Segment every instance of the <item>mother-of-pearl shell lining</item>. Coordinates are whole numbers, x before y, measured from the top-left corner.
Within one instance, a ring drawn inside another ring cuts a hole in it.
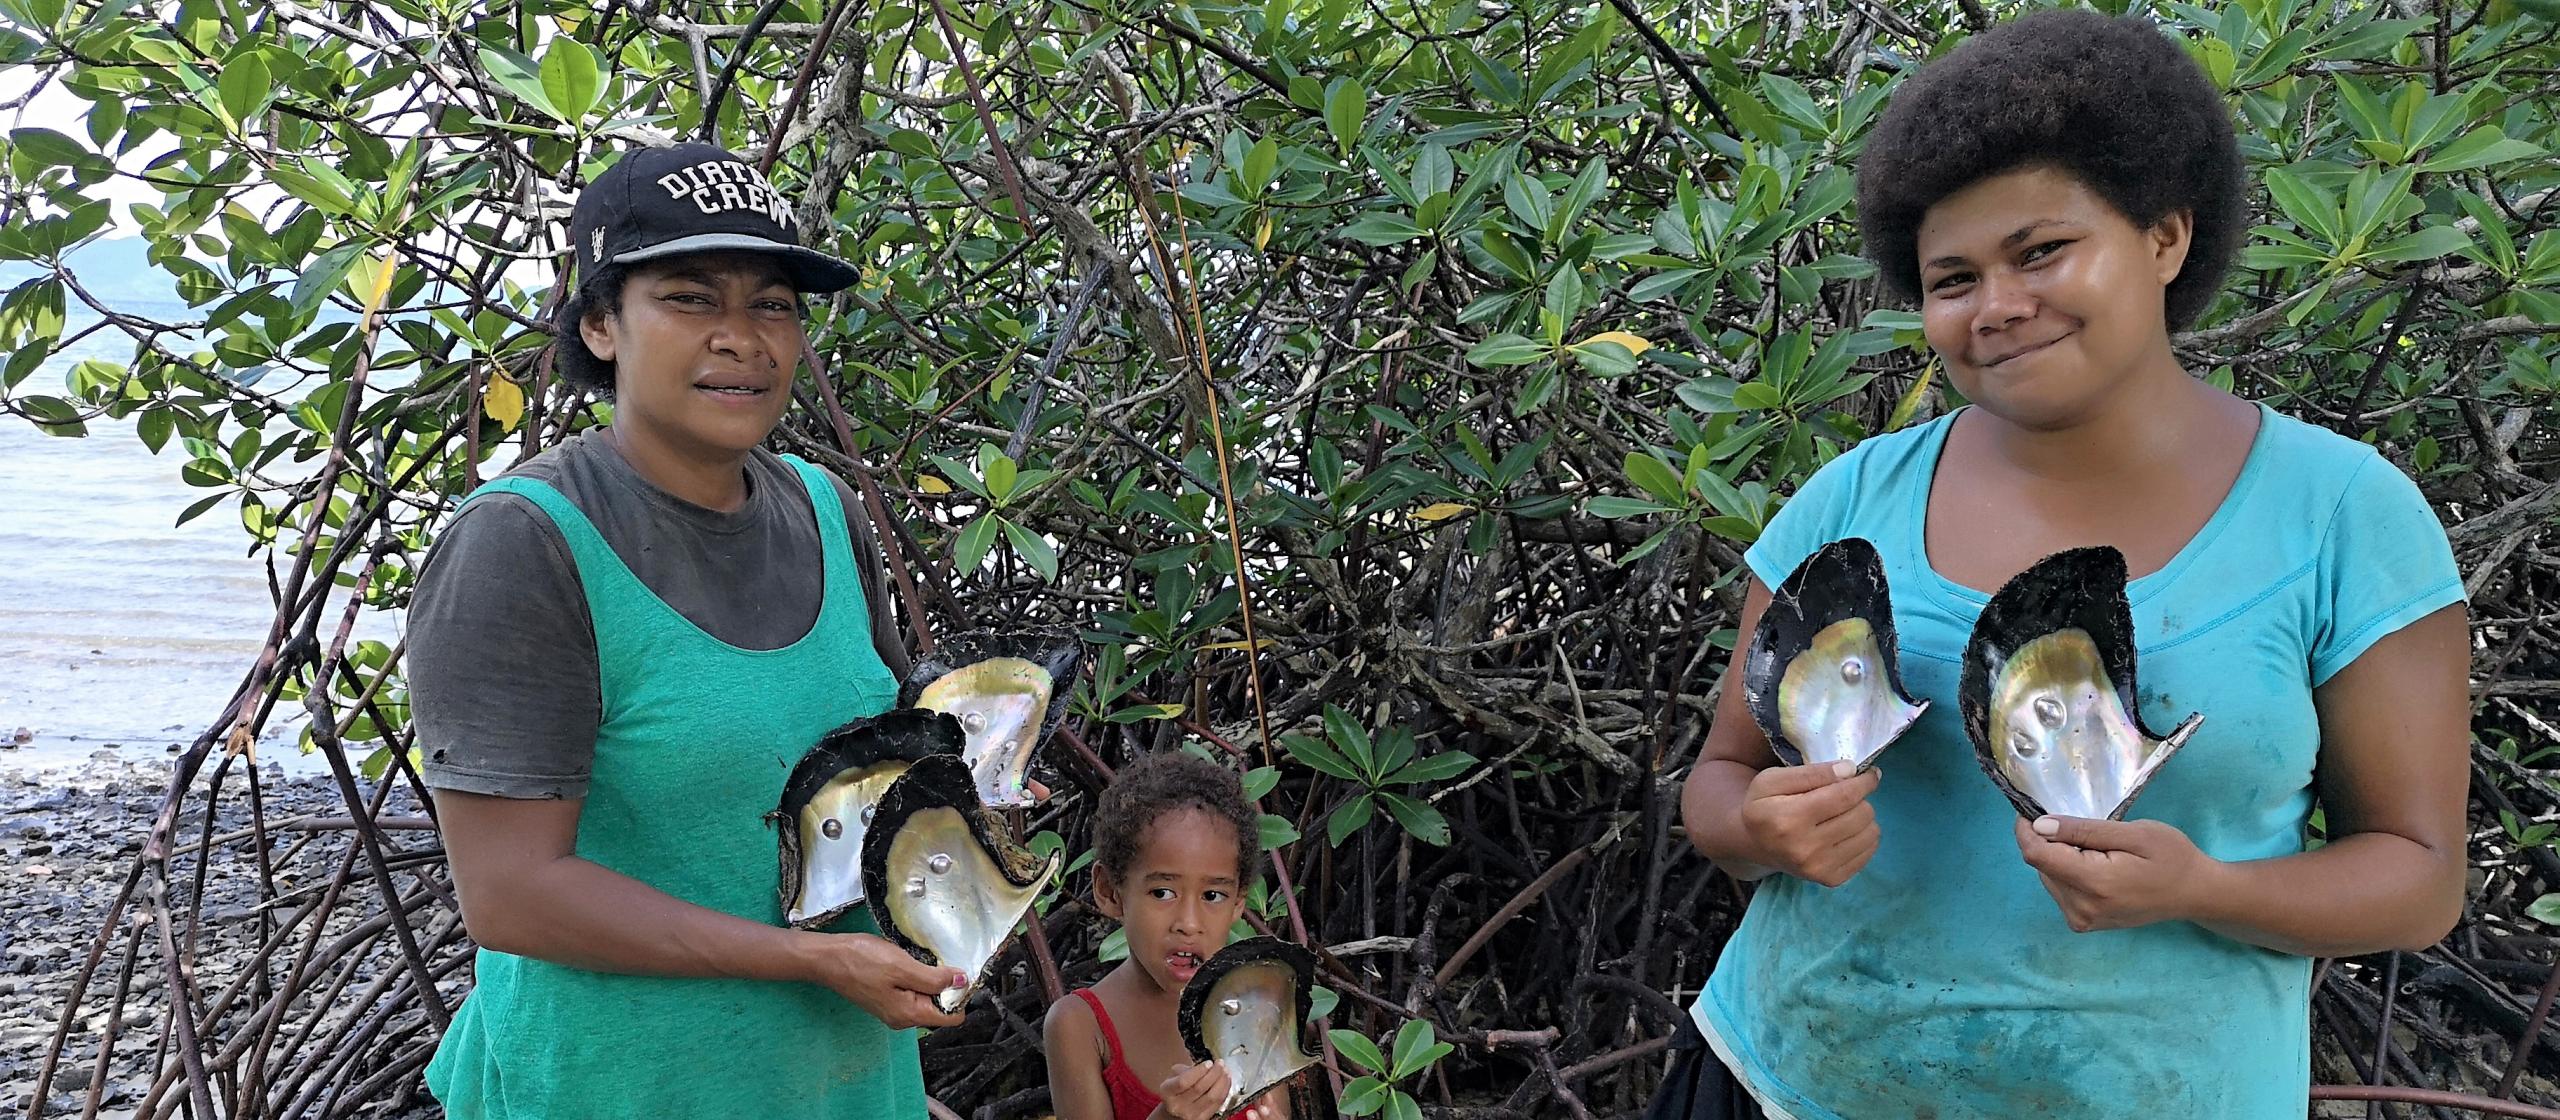
[[[1063,862],[1059,852],[1040,858],[1005,834],[1000,822],[977,801],[966,766],[954,755],[937,755],[918,760],[884,797],[865,844],[864,871],[870,907],[885,936],[920,961],[960,970],[965,982],[937,996],[937,1005],[950,1012],[961,1007]]]
[[[958,669],[926,685],[917,697],[916,706],[951,714],[959,719],[967,740],[963,751],[983,802],[993,806],[1030,805],[1026,777],[1052,693],[1053,683],[1049,672],[1031,661],[997,656]]]
[[[786,918],[793,925],[831,917],[864,900],[860,854],[867,827],[889,785],[909,768],[906,759],[890,759],[836,775],[800,812],[797,824],[802,855],[796,891]]]
[[[2167,759],[2182,746],[2202,719],[2193,715],[2164,739],[2153,739],[2142,730],[2109,677],[2094,638],[2076,627],[2030,639],[2005,661],[1991,683],[1988,738],[2003,776],[2047,813],[2076,817],[2116,820]]]
[[[1897,694],[1881,667],[1885,656],[1867,619],[1850,616],[1826,627],[1785,668],[1779,685],[1778,706],[1781,726],[1788,741],[1803,750],[1805,765],[1849,761],[1863,770],[1928,708],[1927,702],[1910,703]]]

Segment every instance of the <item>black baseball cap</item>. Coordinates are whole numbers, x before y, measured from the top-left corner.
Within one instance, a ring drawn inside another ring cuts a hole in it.
[[[573,211],[571,233],[580,273],[610,264],[630,264],[697,252],[746,251],[775,254],[796,290],[815,293],[835,292],[854,285],[860,274],[851,264],[801,244],[794,207],[753,165],[716,145],[682,142],[669,148],[635,148],[601,174],[580,194]]]

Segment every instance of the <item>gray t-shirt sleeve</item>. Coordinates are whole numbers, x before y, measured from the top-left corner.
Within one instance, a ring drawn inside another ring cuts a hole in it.
[[[903,681],[912,667],[911,654],[882,574],[883,552],[873,533],[871,520],[859,494],[831,472],[827,473],[844,508],[862,590],[869,610],[875,648],[894,677]]]
[[[601,717],[600,670],[587,603],[567,545],[549,519],[526,499],[499,493],[475,502],[444,529],[430,550],[408,612],[406,664],[415,731],[425,778],[431,787],[523,799],[577,799],[585,796]]]

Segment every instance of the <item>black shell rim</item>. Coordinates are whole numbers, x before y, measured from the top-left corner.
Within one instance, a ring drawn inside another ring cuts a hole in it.
[[[2202,718],[2192,714],[2166,737],[2150,729],[2141,716],[2136,679],[2135,635],[2127,589],[2129,570],[2122,553],[2109,545],[2069,549],[2046,557],[2001,586],[1978,616],[1965,650],[1959,685],[1959,707],[1966,733],[1974,746],[1976,762],[2024,819],[2033,820],[2048,814],[2038,801],[2014,785],[1998,766],[1988,730],[1989,690],[1997,672],[2011,654],[2033,639],[2070,628],[2089,633],[2120,702],[2141,736],[2179,748]],[[2127,792],[2107,819],[2121,819],[2151,778],[2146,778]]]
[[[1026,629],[1002,631],[976,631],[939,638],[933,652],[917,660],[900,688],[900,704],[912,707],[928,685],[948,674],[989,658],[1016,657],[1038,665],[1051,676],[1050,700],[1042,716],[1037,742],[1045,745],[1064,721],[1072,688],[1085,660],[1082,647],[1074,632],[1054,629]]]
[[[1228,974],[1243,966],[1277,961],[1286,964],[1297,976],[1295,1020],[1302,1037],[1297,1042],[1304,1048],[1303,1033],[1311,1022],[1312,994],[1317,962],[1313,952],[1300,945],[1272,936],[1257,936],[1232,943],[1213,955],[1183,988],[1176,1024],[1186,1049],[1194,1063],[1211,1059],[1202,1028],[1204,1012],[1212,991]],[[1253,1100],[1280,1082],[1275,1081],[1242,1093],[1231,1092],[1231,1099]]]
[[[934,753],[960,754],[966,737],[955,720],[942,713],[916,708],[897,708],[874,716],[852,720],[826,733],[796,764],[785,785],[780,803],[772,816],[795,817],[827,784],[846,770],[869,766],[888,759],[900,759],[912,763]]]
[[[1874,543],[1862,537],[1845,537],[1822,545],[1782,581],[1758,620],[1744,664],[1743,686],[1748,707],[1774,753],[1787,766],[1803,765],[1804,751],[1783,733],[1779,692],[1787,667],[1811,647],[1813,639],[1832,624],[1851,618],[1866,619],[1877,640],[1888,688],[1906,704],[1922,706],[1906,689],[1899,669],[1897,636],[1884,562]]]
[[[1015,843],[1003,832],[1000,820],[980,803],[973,776],[957,754],[937,754],[915,761],[884,795],[865,838],[861,858],[866,904],[883,936],[922,964],[940,966],[938,955],[909,936],[896,922],[885,900],[889,897],[886,861],[892,840],[918,811],[936,808],[957,809],[968,824],[975,843],[992,855],[997,866],[1013,886],[1026,889],[1046,878],[1060,861],[1057,852],[1042,860]],[[946,721],[957,731],[957,721],[940,713],[928,713]],[[1019,931],[1007,935],[997,953],[1010,943]]]
[[[896,758],[912,763],[934,753],[960,754],[964,741],[957,723],[943,714],[921,709],[894,709],[879,715],[852,720],[828,732],[796,763],[785,784],[779,805],[763,818],[777,829],[780,868],[779,895],[784,921],[793,928],[812,929],[832,923],[860,903],[855,901],[793,921],[788,918],[796,899],[802,861],[797,816],[829,782],[842,773]]]

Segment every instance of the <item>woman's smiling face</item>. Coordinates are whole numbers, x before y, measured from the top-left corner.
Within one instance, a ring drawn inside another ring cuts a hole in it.
[[[646,431],[649,438],[697,455],[743,454],[766,439],[786,410],[806,335],[797,294],[770,254],[705,252],[636,265],[624,285],[620,313],[590,315],[581,325],[581,335],[596,357],[616,364],[615,427]]]
[[[2028,168],[1986,178],[1931,206],[1917,230],[1924,330],[1959,393],[2022,428],[2045,429],[2069,425],[2153,358],[2173,358],[2168,350],[2163,295],[2185,260],[2191,226],[2186,214],[2171,214],[2149,229],[2138,226],[2080,180],[2056,168]]]

